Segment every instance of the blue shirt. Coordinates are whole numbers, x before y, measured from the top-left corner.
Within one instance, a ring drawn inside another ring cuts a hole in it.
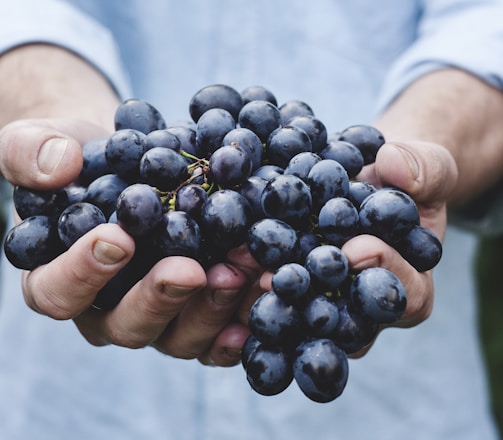
[[[71,322],[59,322],[33,313],[23,302],[18,273],[2,259],[0,326],[0,437],[11,440],[46,439],[174,439],[178,440],[273,439],[365,439],[486,440],[498,438],[489,415],[485,377],[478,339],[474,290],[470,267],[476,244],[475,237],[452,227],[446,237],[444,257],[435,273],[437,295],[433,314],[426,322],[412,329],[389,329],[382,333],[367,357],[350,362],[349,382],[342,396],[332,403],[321,405],[309,401],[294,385],[278,396],[262,397],[250,390],[242,368],[207,368],[195,361],[177,360],[162,355],[150,348],[131,350],[114,347],[95,348],[87,344]],[[169,121],[188,118],[188,100],[200,87],[212,83],[226,83],[239,90],[256,83],[271,88],[280,103],[293,98],[307,101],[332,132],[354,123],[371,122],[411,81],[430,71],[452,65],[468,70],[496,87],[503,87],[503,4],[502,0],[350,1],[320,0],[316,2],[255,0],[176,1],[94,0],[17,0],[0,6],[0,51],[28,42],[39,41],[61,45],[81,55],[103,72],[123,97],[136,96],[152,102]]]

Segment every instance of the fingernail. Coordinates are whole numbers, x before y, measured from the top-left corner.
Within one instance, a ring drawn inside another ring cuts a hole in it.
[[[67,139],[59,138],[53,138],[46,141],[42,146],[39,152],[37,160],[39,168],[43,173],[49,175],[53,173],[60,163],[64,156],[69,143]]]
[[[226,348],[224,350],[227,355],[232,358],[237,360],[241,358],[241,350],[238,349]]]
[[[235,289],[227,290],[220,289],[214,291],[212,297],[213,295],[213,300],[216,304],[221,305],[227,305],[231,303],[236,300],[236,295],[239,291]]]
[[[419,174],[419,166],[415,157],[406,149],[398,145],[393,145],[396,149],[401,155],[405,161],[411,174],[411,177],[415,180],[418,178]]]
[[[160,286],[160,290],[165,294],[173,298],[181,298],[192,293],[197,289],[193,287],[179,286],[175,285],[166,283],[164,283]]]
[[[96,260],[103,264],[115,264],[121,261],[127,254],[119,247],[115,245],[105,242],[101,240],[97,240],[95,244],[93,250],[93,254]]]

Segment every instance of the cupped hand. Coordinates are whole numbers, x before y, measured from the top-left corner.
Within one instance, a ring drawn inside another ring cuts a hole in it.
[[[151,346],[168,355],[183,358],[198,358],[205,364],[229,366],[239,362],[239,351],[248,333],[243,325],[233,321],[240,301],[250,283],[250,278],[258,269],[257,264],[236,250],[232,264],[218,264],[207,272],[194,260],[186,257],[168,257],[158,262],[143,279],[130,289],[114,310],[105,311],[93,308],[92,303],[98,291],[132,258],[135,251],[134,240],[116,224],[103,224],[84,235],[68,250],[49,263],[30,272],[24,271],[22,279],[23,294],[27,305],[37,312],[59,320],[73,319],[81,333],[93,345],[113,344],[131,348]],[[82,121],[62,119],[32,119],[13,122],[0,130],[0,171],[12,184],[41,189],[62,187],[76,180],[82,165],[81,145],[88,140],[105,135],[106,131],[94,125]]]

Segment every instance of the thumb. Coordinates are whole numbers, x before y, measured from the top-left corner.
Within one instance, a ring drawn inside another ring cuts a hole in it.
[[[74,180],[79,174],[82,167],[82,158],[81,145],[88,140],[105,135],[105,130],[93,124],[82,121],[62,119],[27,119],[9,123],[0,130],[0,171],[12,184],[41,189],[50,189],[65,186]]]
[[[433,205],[439,203],[445,203],[456,186],[458,175],[457,167],[454,159],[448,150],[442,146],[434,143],[418,141],[411,142],[388,142],[379,149],[375,164],[375,174],[381,186],[395,186],[405,191],[418,202],[428,205]]]

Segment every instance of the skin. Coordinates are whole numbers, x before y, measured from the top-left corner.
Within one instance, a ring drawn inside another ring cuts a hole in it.
[[[22,287],[26,304],[37,312],[59,320],[73,319],[83,336],[93,345],[114,344],[131,348],[150,346],[168,355],[183,358],[197,358],[206,365],[230,366],[239,362],[240,349],[248,334],[246,326],[247,313],[254,300],[270,286],[271,274],[263,272],[244,247],[232,250],[228,256],[229,263],[216,266],[206,273],[195,261],[180,256],[162,259],[124,298],[114,310],[105,312],[89,308],[96,293],[134,254],[134,241],[116,225],[106,224],[95,228],[54,261],[31,272],[23,272]],[[503,95],[469,74],[449,69],[421,77],[401,94],[376,123],[389,141],[380,150],[375,164],[366,168],[360,176],[379,186],[394,185],[407,191],[418,203],[422,224],[443,238],[446,228],[447,206],[473,197],[498,179],[503,169],[503,128],[498,120],[503,113]],[[114,111],[119,102],[113,90],[101,74],[77,57],[62,49],[44,45],[31,45],[18,48],[0,57],[0,99],[5,103],[0,114],[0,170],[11,183],[38,188],[56,188],[70,183],[78,174],[82,163],[81,146],[85,141],[111,132]],[[434,289],[431,272],[418,273],[391,248],[375,237],[361,235],[347,242],[342,248],[354,270],[377,265],[390,269],[402,280],[409,297],[406,313],[394,326],[411,327],[427,319],[432,309]],[[355,356],[362,356],[368,348]]]

